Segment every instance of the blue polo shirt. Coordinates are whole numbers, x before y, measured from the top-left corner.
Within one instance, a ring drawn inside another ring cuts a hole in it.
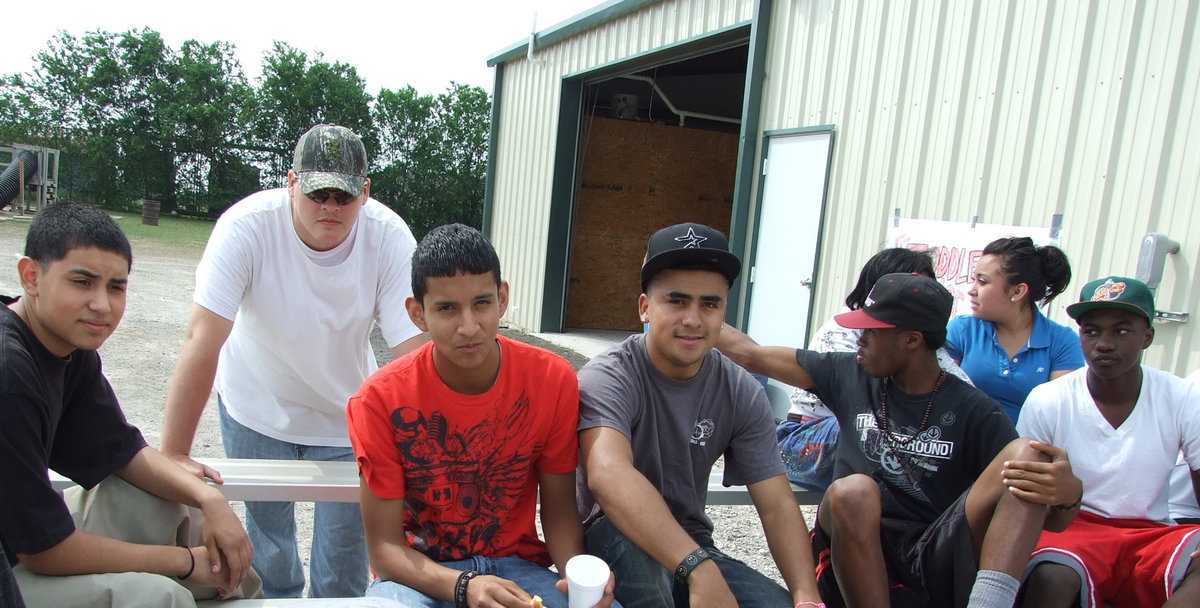
[[[995,324],[969,315],[957,316],[948,324],[946,349],[953,359],[961,361],[960,366],[978,388],[1001,403],[1012,420],[1016,422],[1022,405],[1033,387],[1048,381],[1051,372],[1077,369],[1085,366],[1077,332],[1071,328],[1051,321],[1035,308],[1033,326],[1028,343],[1010,359],[996,337]]]

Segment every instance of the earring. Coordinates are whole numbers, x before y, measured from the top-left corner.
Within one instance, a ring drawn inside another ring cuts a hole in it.
[[[1015,302],[1016,300],[1015,296],[1011,296],[1013,297],[1010,297],[1010,302]]]

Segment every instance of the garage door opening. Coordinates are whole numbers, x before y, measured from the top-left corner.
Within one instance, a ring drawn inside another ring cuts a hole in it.
[[[606,78],[584,87],[580,126],[574,219],[572,226],[565,317],[565,328],[640,331],[635,295],[640,292],[640,267],[649,235],[659,228],[686,221],[708,224],[728,234],[732,215],[749,46],[744,43],[717,51]]]

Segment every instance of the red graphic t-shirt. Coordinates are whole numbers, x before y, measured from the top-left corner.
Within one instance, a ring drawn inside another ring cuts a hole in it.
[[[409,545],[437,561],[461,560],[472,556],[499,557],[516,556],[548,567],[552,562],[545,544],[536,536],[535,519],[539,472],[558,474],[574,471],[577,464],[578,387],[574,371],[566,361],[548,351],[498,336],[503,361],[494,387],[482,395],[463,395],[450,390],[440,379],[433,365],[433,342],[375,372],[349,401],[347,412],[349,433],[361,472],[373,493],[383,499],[405,499],[404,524]]]

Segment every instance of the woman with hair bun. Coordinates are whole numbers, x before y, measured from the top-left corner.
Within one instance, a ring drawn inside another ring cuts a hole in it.
[[[1071,278],[1069,262],[1062,250],[1053,246],[1036,246],[1029,237],[1000,238],[987,245],[977,263],[974,283],[968,293],[971,299],[972,315],[964,315],[951,320],[948,329],[946,348],[978,388],[1000,402],[1015,423],[1026,397],[1033,387],[1084,366],[1084,360],[1077,335],[1072,328],[1050,321],[1039,309],[1065,290]]]

